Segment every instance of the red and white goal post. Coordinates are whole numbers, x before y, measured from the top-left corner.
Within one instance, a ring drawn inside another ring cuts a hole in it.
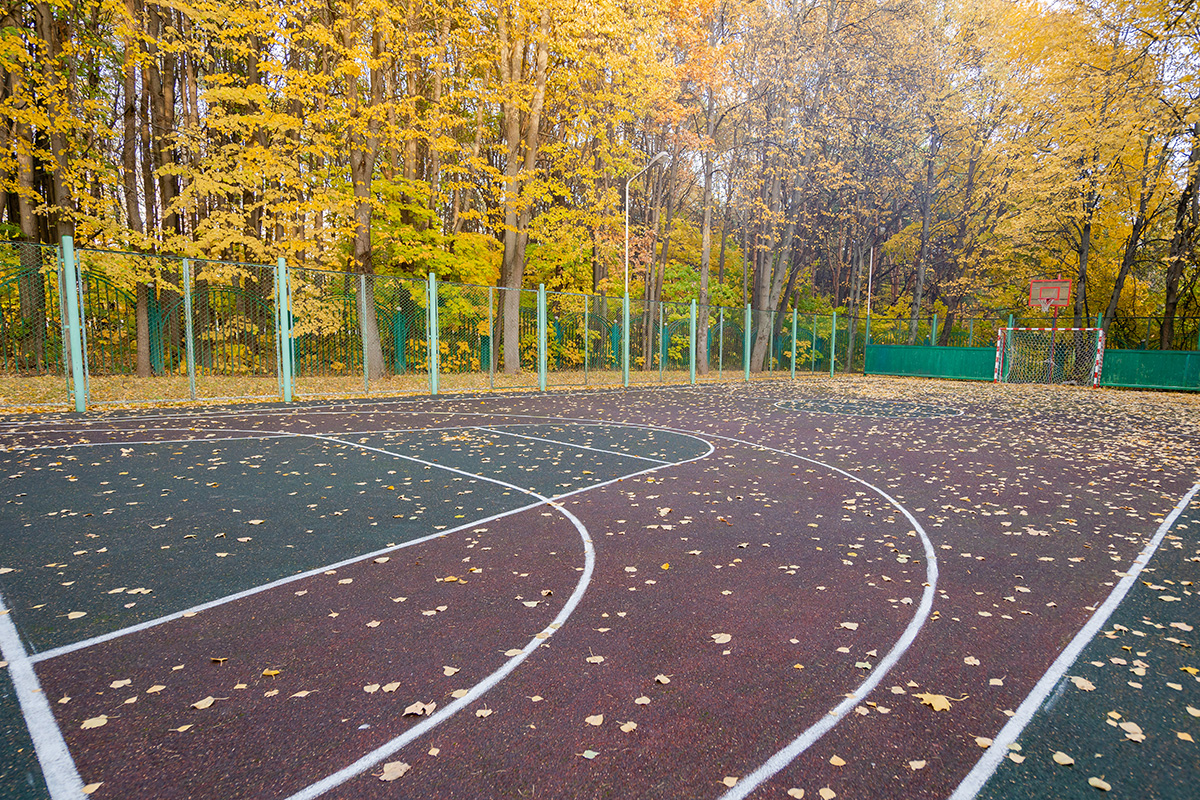
[[[1105,338],[1103,328],[998,328],[994,382],[1098,386],[1103,362]]]

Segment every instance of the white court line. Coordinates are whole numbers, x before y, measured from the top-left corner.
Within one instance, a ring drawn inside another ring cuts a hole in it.
[[[571,447],[620,457],[641,460],[664,465],[675,463],[654,458],[645,457],[577,444],[564,441],[521,434],[485,427],[476,427],[475,430],[536,441],[556,444],[567,447]]]
[[[1131,568],[1112,590],[1108,597],[1076,635],[1053,663],[1002,729],[993,739],[992,744],[951,795],[949,800],[970,800],[981,790],[1009,751],[1009,745],[1015,742],[1034,715],[1086,646],[1092,641],[1127,594],[1171,527],[1200,490],[1200,483],[1196,483],[1178,503],[1158,528],[1154,536],[1135,559]]]
[[[553,499],[502,481],[484,478],[541,499],[565,516],[579,532],[585,548],[585,565],[583,573],[572,594],[553,621],[527,643],[518,655],[512,657],[499,668],[474,685],[467,693],[390,741],[366,754],[337,772],[289,796],[288,800],[311,800],[369,770],[413,741],[439,725],[481,697],[515,669],[564,624],[581,601],[594,571],[595,553],[590,534],[579,519],[557,501],[568,495],[560,495]],[[465,475],[470,473],[377,448],[370,447],[328,437],[318,437],[331,441],[444,469]],[[649,468],[605,483],[611,483],[649,473],[676,464],[670,463]],[[715,450],[710,443],[705,455],[675,463],[682,464],[707,457]]]
[[[161,444],[187,444],[216,442],[279,439],[294,438],[298,434],[284,433],[263,433],[224,428],[218,430],[248,433],[252,435],[212,438],[121,440],[98,442],[83,442],[59,444],[0,447],[0,453],[28,452],[37,450],[91,447]],[[136,433],[145,431],[121,429],[111,429],[102,432]],[[180,429],[163,429],[167,430],[182,430]]]
[[[743,798],[794,760],[843,719],[872,692],[913,643],[931,612],[939,573],[936,553],[925,529],[904,506],[882,489],[843,469],[802,455],[741,439],[708,432],[701,434],[663,426],[650,426],[627,422],[600,423],[664,431],[724,440],[780,454],[828,469],[870,489],[900,511],[912,525],[923,545],[926,559],[926,580],[921,602],[901,637],[871,671],[870,677],[853,690],[846,699],[829,711],[817,722],[799,734],[794,740],[771,756],[766,762],[752,773],[740,779],[734,787],[722,795],[719,800],[735,800]],[[569,418],[551,418],[544,415],[508,414],[524,418],[593,423],[598,421]],[[435,414],[484,415],[477,412],[425,412]]]
[[[43,690],[2,597],[0,595],[0,652],[7,661],[10,677],[50,795],[53,800],[75,800],[83,797],[84,785]]]
[[[165,624],[183,618],[185,614],[198,613],[323,573],[327,570],[341,568],[416,545],[442,538],[467,529],[518,514],[548,503],[555,503],[580,493],[607,486],[630,477],[635,477],[660,468],[653,467],[606,481],[589,485],[509,510],[461,524],[453,528],[315,568],[187,608],[176,612],[45,651],[29,658],[34,664]],[[514,486],[495,478],[460,471],[448,466],[425,462],[410,456],[395,456],[401,458],[507,487]],[[312,434],[293,434],[295,438],[323,439],[360,449],[381,451],[366,446]],[[706,441],[707,452],[695,458],[669,464],[684,463],[706,457],[714,450]],[[516,487],[523,494],[540,497],[529,490]],[[461,424],[450,429],[462,429]],[[684,434],[698,439],[694,434]]]

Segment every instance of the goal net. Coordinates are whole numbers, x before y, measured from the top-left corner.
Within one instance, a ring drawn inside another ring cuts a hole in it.
[[[1104,350],[1104,336],[1101,328],[1002,328],[998,330],[995,372],[995,382],[1098,386]]]

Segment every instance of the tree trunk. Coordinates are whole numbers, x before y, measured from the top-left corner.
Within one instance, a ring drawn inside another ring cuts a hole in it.
[[[1189,160],[1188,181],[1176,206],[1174,225],[1165,278],[1165,297],[1163,321],[1160,330],[1159,350],[1174,349],[1174,325],[1180,294],[1179,285],[1183,275],[1185,266],[1193,258],[1197,224],[1197,169],[1200,164],[1200,122],[1192,126],[1193,144]]]
[[[920,245],[911,313],[910,330],[908,345],[916,344],[918,332],[920,310],[922,303],[929,253],[930,233],[932,209],[932,198],[934,191],[934,162],[940,139],[936,125],[930,125],[930,148],[926,160],[926,174],[921,201],[922,223]]]

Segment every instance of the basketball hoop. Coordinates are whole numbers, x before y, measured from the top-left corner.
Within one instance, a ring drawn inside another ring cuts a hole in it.
[[[1068,306],[1070,302],[1072,284],[1071,279],[1034,279],[1030,281],[1029,298],[1029,307],[1039,307],[1046,314],[1052,307],[1056,309]]]

